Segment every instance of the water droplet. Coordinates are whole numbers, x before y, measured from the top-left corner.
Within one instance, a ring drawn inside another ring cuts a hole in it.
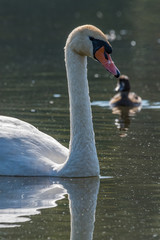
[[[35,109],[31,109],[31,113],[35,113],[37,111]]]
[[[103,17],[103,13],[101,11],[97,11],[96,15],[98,19],[99,18],[102,19]]]
[[[136,41],[132,40],[131,42],[131,46],[134,46],[132,47],[136,46]]]
[[[108,35],[107,33],[106,35],[109,41],[114,41],[116,38],[116,34],[115,30],[110,30]]]
[[[97,73],[95,74],[94,75],[95,78],[99,78],[99,74]]]
[[[120,29],[120,34],[122,35],[126,35],[127,34],[127,30],[126,29],[122,29],[121,31]]]
[[[160,37],[158,40],[157,38],[157,43],[160,44]]]
[[[33,80],[31,82],[32,84],[36,84],[34,83],[37,81]]]
[[[61,97],[61,94],[53,94],[53,97],[57,98]]]
[[[158,236],[158,234],[153,234],[153,236],[154,238]]]

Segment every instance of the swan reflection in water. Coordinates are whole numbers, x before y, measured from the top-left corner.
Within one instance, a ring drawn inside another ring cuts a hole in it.
[[[95,216],[96,207],[97,201],[97,197],[99,189],[99,178],[95,177],[94,178],[72,179],[66,179],[40,178],[31,178],[1,177],[0,180],[0,228],[20,227],[22,222],[30,221],[30,215],[40,214],[40,209],[56,207],[57,206],[56,201],[63,199],[66,194],[68,194],[71,218],[71,233],[70,240],[82,239],[91,240],[93,236]]]
[[[112,109],[112,113],[118,115],[119,115],[119,117],[115,119],[115,125],[116,125],[120,132],[120,137],[125,137],[127,136],[127,132],[129,128],[131,122],[131,118],[133,118],[136,114],[136,113],[141,111],[141,106],[137,107],[125,107],[120,106],[118,107],[113,107]]]

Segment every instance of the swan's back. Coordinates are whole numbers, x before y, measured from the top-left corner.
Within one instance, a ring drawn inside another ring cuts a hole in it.
[[[0,164],[1,166],[0,171],[0,175],[8,174],[9,175],[43,175],[48,172],[47,176],[48,175],[52,175],[50,171],[52,170],[51,165],[54,169],[55,164],[59,164],[64,163],[67,158],[68,154],[68,149],[63,146],[57,141],[51,137],[41,132],[33,126],[28,123],[22,121],[14,118],[2,116],[0,118],[0,144],[1,148],[0,153]]]

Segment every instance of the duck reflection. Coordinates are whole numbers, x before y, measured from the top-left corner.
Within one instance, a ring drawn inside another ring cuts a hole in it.
[[[115,91],[118,92],[109,102],[112,109],[112,113],[115,114],[119,115],[119,119],[115,119],[115,124],[120,131],[120,136],[123,137],[127,136],[127,132],[130,124],[130,121],[131,117],[135,116],[135,114],[141,110],[142,105],[142,101],[141,97],[140,97],[133,92],[130,92],[130,88],[131,89],[129,80],[128,76],[124,75],[121,75],[118,80],[117,87],[116,85]]]
[[[27,178],[1,177],[0,180],[0,228],[17,227],[23,222],[30,221],[30,215],[40,214],[40,209],[56,207],[57,206],[56,201],[63,199],[66,194],[68,193],[71,218],[71,234],[70,239],[73,240],[83,239],[87,240],[91,240],[93,236],[95,216],[96,207],[97,201],[97,197],[99,189],[99,178],[67,179],[59,179],[54,181],[53,178]]]
[[[125,137],[127,136],[127,132],[129,128],[131,122],[131,118],[136,115],[136,113],[140,111],[141,109],[141,107],[133,107],[135,108],[127,107],[116,107],[112,108],[112,113],[118,115],[119,115],[119,117],[115,119],[115,124],[119,130],[120,137]]]

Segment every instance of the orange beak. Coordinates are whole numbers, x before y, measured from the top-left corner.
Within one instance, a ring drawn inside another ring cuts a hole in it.
[[[104,66],[106,70],[113,74],[114,76],[118,78],[120,76],[120,72],[116,66],[115,65],[111,58],[111,57],[105,50],[104,46],[100,48],[95,52],[95,58]]]

